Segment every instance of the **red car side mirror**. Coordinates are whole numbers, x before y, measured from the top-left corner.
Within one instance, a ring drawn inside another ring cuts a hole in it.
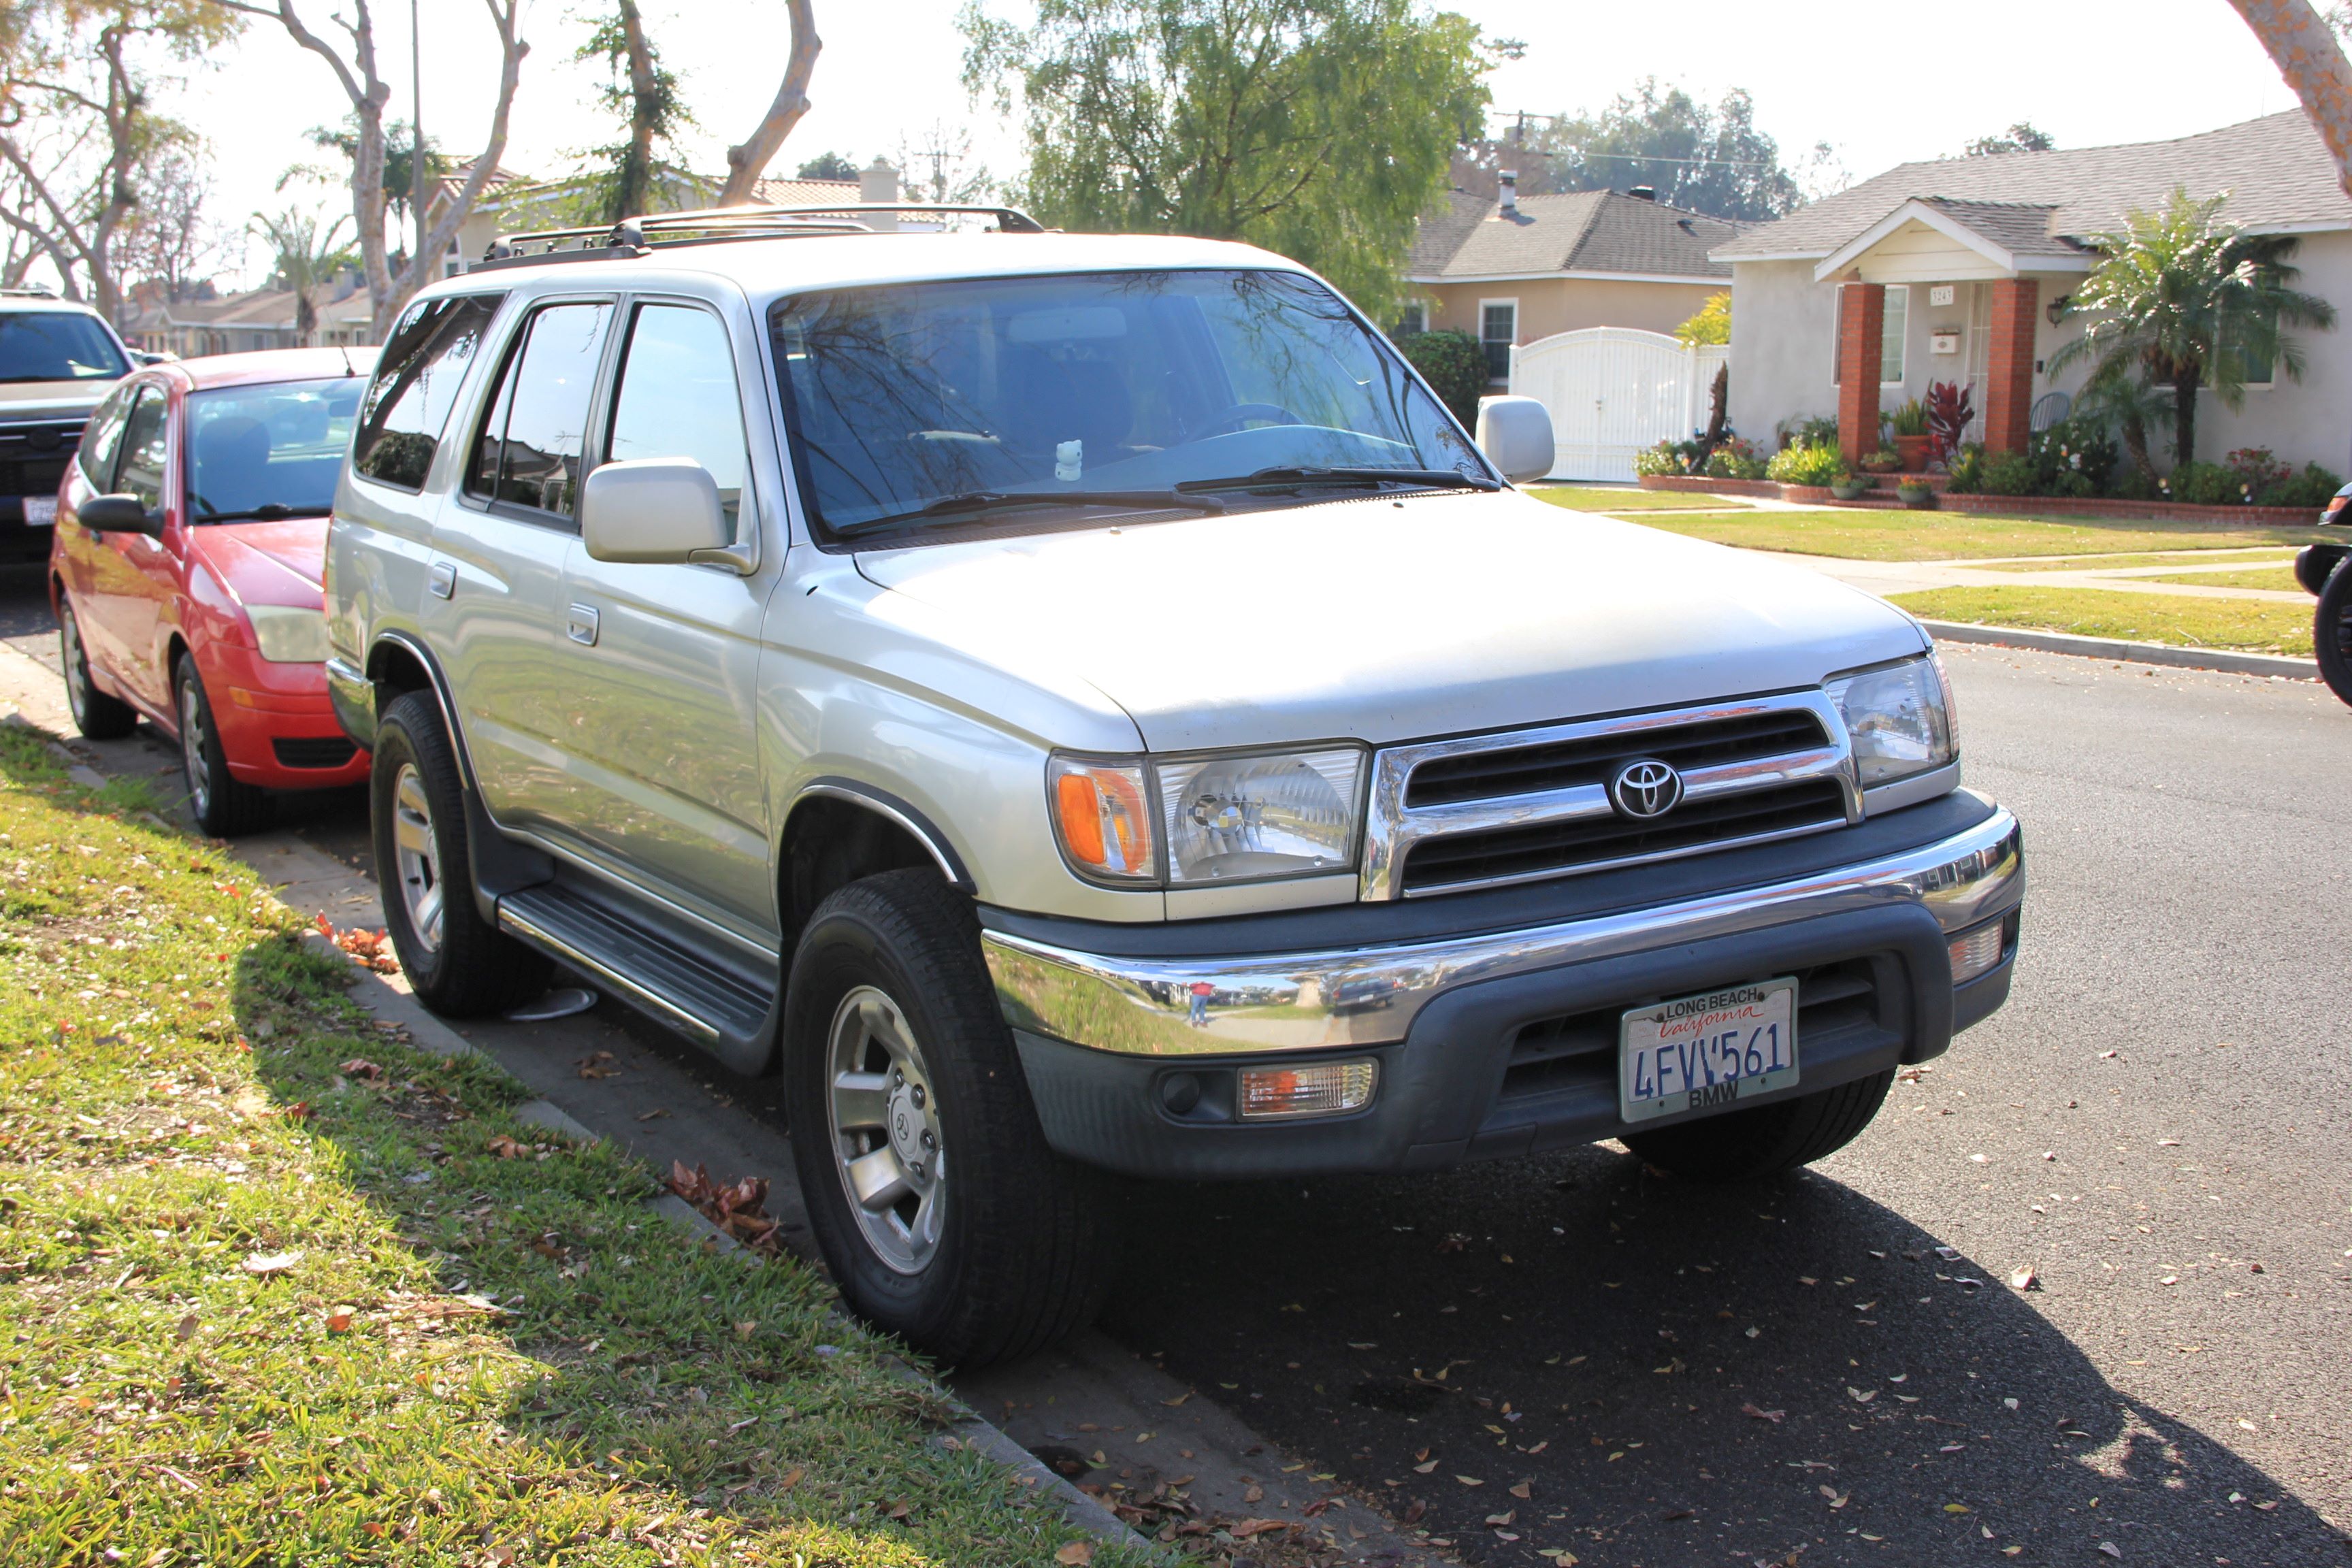
[[[96,532],[126,531],[161,538],[164,517],[160,509],[150,510],[138,497],[125,493],[95,497],[78,509],[77,519],[84,528]]]

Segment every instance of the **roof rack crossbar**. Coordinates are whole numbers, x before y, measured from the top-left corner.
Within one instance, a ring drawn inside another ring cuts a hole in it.
[[[875,232],[863,219],[867,215],[922,215],[984,216],[995,219],[998,233],[1044,233],[1044,226],[1016,208],[987,205],[860,202],[827,205],[758,205],[642,216],[611,226],[573,226],[504,236],[494,241],[477,268],[641,257],[657,248],[741,239]]]

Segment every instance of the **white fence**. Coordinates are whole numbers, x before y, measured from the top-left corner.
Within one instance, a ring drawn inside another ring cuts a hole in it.
[[[1662,440],[1685,440],[1708,421],[1713,377],[1728,360],[1727,346],[1693,347],[1672,336],[1632,329],[1595,328],[1562,333],[1512,350],[1510,391],[1539,400],[1552,415],[1556,456],[1552,479],[1631,481],[1635,453]]]

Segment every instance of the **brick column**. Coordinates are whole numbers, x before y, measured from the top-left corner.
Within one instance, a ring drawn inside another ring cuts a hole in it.
[[[2038,280],[2031,279],[2000,279],[1993,283],[1987,395],[1984,415],[1985,444],[1987,453],[2024,452],[2029,445],[2035,342],[2040,310]]]
[[[1839,375],[1839,421],[1841,447],[1848,460],[1856,460],[1879,449],[1879,405],[1885,310],[1885,287],[1874,284],[1848,283],[1841,285],[1838,352]]]

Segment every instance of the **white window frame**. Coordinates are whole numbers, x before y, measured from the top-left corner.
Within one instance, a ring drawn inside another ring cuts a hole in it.
[[[1834,387],[1842,384],[1842,371],[1840,362],[1843,284],[1835,288],[1832,304],[1832,328],[1830,384]],[[1909,309],[1910,285],[1895,284],[1884,286],[1888,298],[1900,294],[1903,299],[1901,329],[1895,339],[1900,354],[1897,369],[1907,370],[1907,341],[1909,333]],[[1905,375],[1898,374],[1890,379],[1886,374],[1885,333],[1883,327],[1881,388],[1900,387],[1905,384]],[[1890,321],[1895,313],[1891,309],[1885,313]]]
[[[1477,336],[1483,353],[1490,341],[1486,334],[1486,311],[1490,307],[1507,306],[1512,313],[1511,335],[1507,342],[1509,346],[1516,347],[1521,321],[1519,297],[1480,299],[1478,302]],[[1497,382],[1508,384],[1507,370],[1502,377],[1490,376],[1490,384]]]

